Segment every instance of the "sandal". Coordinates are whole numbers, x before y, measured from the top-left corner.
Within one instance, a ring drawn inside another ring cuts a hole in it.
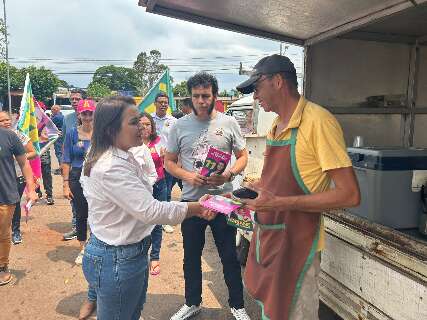
[[[155,276],[159,275],[160,273],[160,265],[158,261],[154,261],[152,262],[151,262],[150,269],[150,275]],[[153,262],[157,262],[157,264],[154,264]]]
[[[12,275],[7,268],[8,267],[3,267],[1,268],[0,269],[0,278],[3,280],[0,280],[0,286],[6,285],[6,284],[10,283],[12,279]]]

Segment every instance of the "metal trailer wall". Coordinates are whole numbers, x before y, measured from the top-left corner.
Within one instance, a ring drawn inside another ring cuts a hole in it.
[[[427,46],[420,47],[419,56],[418,81],[416,93],[416,108],[427,108]],[[414,146],[427,148],[427,114],[417,114],[415,118],[415,127],[414,142]]]
[[[351,146],[355,135],[364,136],[365,146],[402,146],[411,144],[409,135],[411,118],[409,102],[402,106],[397,105],[392,107],[361,107],[359,104],[365,101],[367,96],[382,95],[410,95],[411,69],[413,50],[413,45],[400,43],[394,43],[335,38],[330,40],[306,47],[306,64],[305,93],[308,98],[321,105],[328,108],[334,113],[342,125],[347,145]],[[417,66],[416,81],[417,91],[415,89],[416,107],[427,107],[427,47],[420,47]],[[427,147],[427,115],[419,114],[414,114],[415,124],[415,134],[413,134],[413,145],[419,147]]]

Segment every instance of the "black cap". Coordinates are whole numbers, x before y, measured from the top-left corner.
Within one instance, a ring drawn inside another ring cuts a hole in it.
[[[296,70],[293,63],[285,56],[274,54],[275,55],[268,56],[261,59],[255,66],[249,79],[245,81],[236,87],[238,91],[242,92],[244,94],[250,93],[254,91],[254,86],[257,80],[259,80],[262,75],[269,74],[274,74],[282,72],[287,72],[296,74]]]

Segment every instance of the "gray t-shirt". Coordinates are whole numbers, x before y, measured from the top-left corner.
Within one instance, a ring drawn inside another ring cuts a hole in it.
[[[24,146],[18,137],[12,130],[0,128],[0,205],[11,204],[15,204],[20,201],[17,186],[17,178],[14,163],[14,157],[23,155],[25,152]]]
[[[245,149],[245,141],[243,137],[239,126],[237,122],[233,117],[217,112],[215,118],[207,121],[201,121],[192,113],[177,120],[170,130],[169,135],[167,149],[168,152],[178,154],[183,169],[193,172],[199,172],[206,158],[210,146],[225,152],[231,153]],[[230,182],[215,190],[207,186],[199,187],[192,186],[183,180],[183,188],[182,199],[195,201],[205,194],[212,194],[232,191],[232,186]]]

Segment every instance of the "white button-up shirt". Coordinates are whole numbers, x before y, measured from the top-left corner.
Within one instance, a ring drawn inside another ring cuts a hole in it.
[[[150,234],[155,224],[168,224],[175,225],[182,222],[186,215],[188,208],[187,203],[173,202],[161,202],[154,199],[150,191],[151,187],[150,182],[145,178],[141,167],[130,152],[126,152],[120,149],[112,148],[102,155],[93,167],[91,171],[90,177],[81,176],[82,187],[89,206],[88,220],[92,233],[99,239],[107,244],[116,246],[137,243]]]
[[[141,167],[144,175],[143,178],[145,182],[147,179],[152,187],[155,184],[158,178],[154,162],[152,158],[150,149],[144,144],[140,146],[131,148],[130,147],[129,152],[131,152],[135,159]],[[153,187],[149,190],[153,193]]]
[[[168,137],[170,130],[172,126],[177,120],[176,118],[171,115],[167,114],[164,116],[166,117],[160,118],[155,112],[151,114],[156,125],[156,130],[157,134],[161,137],[161,145],[166,148],[168,141]]]

